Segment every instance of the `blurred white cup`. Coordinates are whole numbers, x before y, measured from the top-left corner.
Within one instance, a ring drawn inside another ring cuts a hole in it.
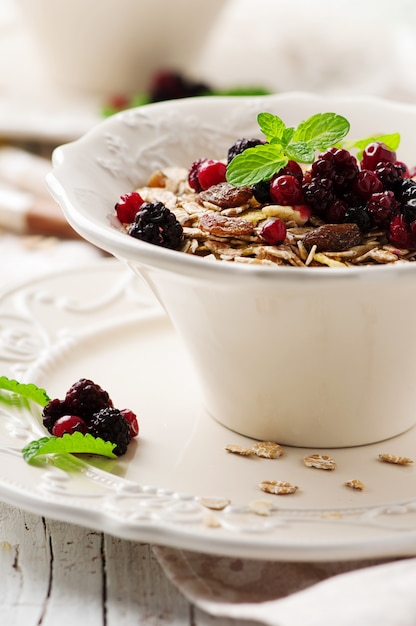
[[[118,0],[19,0],[24,23],[40,57],[47,75],[53,86],[63,91],[90,93],[102,96],[118,93],[129,94],[145,89],[155,71],[168,68],[185,72],[189,61],[199,51],[227,0],[211,0],[201,3],[194,0]]]

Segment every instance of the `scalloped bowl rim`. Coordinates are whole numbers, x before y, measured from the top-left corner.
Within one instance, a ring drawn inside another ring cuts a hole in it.
[[[187,113],[217,107],[222,108],[236,103],[236,97],[216,96],[208,96],[156,103],[122,111],[100,122],[77,140],[57,147],[52,154],[52,169],[46,178],[46,184],[51,194],[60,205],[66,219],[78,234],[89,242],[123,260],[188,276],[203,277],[216,281],[221,280],[252,279],[266,281],[300,279],[305,280],[362,279],[371,277],[378,280],[385,278],[398,278],[416,270],[416,263],[411,262],[373,266],[317,268],[287,267],[283,266],[273,267],[250,264],[211,261],[192,255],[156,246],[130,237],[110,224],[107,214],[98,225],[93,223],[86,212],[80,209],[71,196],[73,182],[68,186],[65,181],[69,164],[81,154],[97,157],[93,149],[96,142],[125,123],[126,119],[138,111],[144,115],[154,111],[158,115],[173,109]],[[317,112],[329,104],[335,109],[337,105],[374,107],[378,110],[391,111],[414,115],[416,124],[416,106],[409,104],[371,96],[321,96],[305,92],[288,92],[264,96],[239,96],[239,103],[256,102],[264,106],[269,103],[274,105],[293,101],[318,105]]]

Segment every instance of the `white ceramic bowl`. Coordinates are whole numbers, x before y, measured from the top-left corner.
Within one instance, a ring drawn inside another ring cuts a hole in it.
[[[228,0],[211,0],[200,4],[196,12],[194,0],[176,0],[172,2],[161,0],[16,0],[21,7],[23,21],[52,86],[73,96],[74,92],[78,95],[92,94],[104,98],[120,93],[127,95],[148,89],[150,80],[157,70],[168,68],[184,72],[189,65],[189,59],[199,53]]]
[[[228,428],[251,437],[296,446],[321,447],[353,446],[378,441],[401,433],[416,424],[416,263],[374,267],[328,268],[266,267],[210,261],[138,241],[119,231],[110,221],[118,196],[142,184],[155,169],[168,165],[188,166],[199,157],[223,158],[227,148],[240,136],[259,136],[256,119],[258,111],[271,111],[293,126],[316,112],[332,111],[346,116],[351,123],[350,138],[359,138],[375,133],[401,132],[403,138],[397,155],[410,165],[416,162],[416,107],[367,98],[332,98],[296,93],[273,96],[244,98],[202,98],[163,103],[126,111],[101,123],[80,140],[57,149],[53,157],[53,170],[46,180],[52,194],[60,204],[68,221],[84,238],[121,259],[148,282],[166,310],[192,357],[209,413]]]

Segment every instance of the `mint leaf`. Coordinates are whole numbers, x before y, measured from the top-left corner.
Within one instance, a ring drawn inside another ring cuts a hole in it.
[[[278,171],[288,163],[288,159],[283,152],[281,145],[273,143],[274,144],[264,144],[249,148],[232,159],[227,168],[226,177],[228,182],[235,186],[253,185],[262,180],[268,180]]]
[[[10,379],[5,376],[0,376],[0,389],[12,392],[26,399],[31,400],[44,407],[51,400],[44,389],[40,388],[33,384],[27,384],[21,383],[13,379]]]
[[[292,160],[303,163],[313,163],[315,156],[315,150],[307,142],[298,142],[290,143],[286,148],[286,154],[290,160]]]
[[[380,134],[369,136],[365,138],[357,140],[353,140],[346,142],[344,142],[343,147],[348,150],[357,149],[357,159],[361,160],[365,148],[371,143],[375,142],[379,142],[383,143],[391,150],[395,151],[399,146],[401,137],[399,133],[393,133],[391,134]]]
[[[261,130],[265,136],[267,141],[270,142],[275,139],[282,139],[286,126],[282,120],[277,116],[270,113],[265,112],[261,113],[257,116],[257,120]]]
[[[334,145],[346,136],[350,129],[350,125],[347,119],[342,116],[330,112],[328,113],[319,113],[314,115],[306,120],[302,121],[296,129],[292,138],[292,142],[306,142],[313,148],[319,150],[324,150]]]
[[[85,453],[105,456],[109,458],[117,458],[113,451],[117,445],[103,440],[104,439],[94,437],[90,434],[83,434],[79,432],[71,434],[65,434],[61,437],[43,437],[28,444],[21,450],[25,461],[29,462],[39,455],[66,453]]]

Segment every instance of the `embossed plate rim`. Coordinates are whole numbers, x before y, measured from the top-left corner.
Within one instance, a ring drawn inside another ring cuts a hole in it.
[[[264,479],[277,467],[295,468],[293,459],[300,459],[305,451],[290,449],[284,465],[265,465],[279,461],[260,460],[265,464],[245,465],[246,460],[224,452],[223,442],[248,443],[246,439],[230,432],[206,416],[195,418],[195,432],[190,433],[188,442],[176,453],[186,458],[185,469],[199,481],[207,469],[202,462],[195,473],[189,465],[189,446],[206,435],[216,470],[215,493],[184,492],[159,479],[141,484],[134,474],[145,470],[138,465],[140,445],[145,450],[155,444],[155,431],[146,439],[145,433],[131,454],[117,461],[112,473],[96,464],[73,458],[72,466],[58,467],[50,463],[35,467],[28,466],[21,457],[20,449],[29,438],[39,436],[41,429],[37,421],[28,414],[6,416],[0,423],[0,455],[8,459],[0,465],[0,499],[34,513],[94,528],[123,538],[209,553],[249,558],[296,561],[408,556],[416,554],[416,498],[403,494],[371,503],[371,494],[351,494],[345,487],[345,502],[334,506],[323,504],[301,506],[289,496],[269,498],[272,503],[271,514],[264,517],[250,511],[250,504],[256,497],[262,500],[263,494],[245,486],[236,488],[236,480],[264,470]],[[56,364],[65,372],[67,354],[77,365],[78,353],[91,341],[95,346],[105,332],[122,338],[136,333],[142,343],[147,332],[156,350],[165,350],[165,340],[177,342],[163,312],[150,294],[120,262],[110,258],[85,268],[60,271],[0,292],[0,361],[3,373],[30,382],[44,381]],[[236,501],[220,512],[209,511],[201,503],[199,496],[218,495],[221,472],[224,484],[235,485]],[[379,464],[375,471],[394,480],[409,481],[413,486],[416,468],[387,468]],[[333,473],[305,470],[302,480],[305,493],[313,477],[334,491]],[[409,432],[382,446],[384,451],[413,447],[416,431]],[[108,294],[90,292],[91,278],[99,285],[104,281],[111,283]],[[367,448],[374,455],[375,446],[351,449],[351,458],[362,458]],[[18,351],[4,358],[5,339]],[[195,395],[180,408],[189,411],[199,397]],[[162,471],[170,472],[169,460],[161,457]],[[188,427],[189,414],[176,428]],[[171,437],[176,445],[175,432],[171,431],[163,438]],[[125,477],[118,475],[117,467],[126,469]],[[85,293],[89,293],[91,300],[84,304]],[[304,469],[296,465],[298,477]],[[51,328],[53,311],[55,326]],[[214,520],[220,527],[210,526]],[[76,323],[71,327],[72,315]]]

